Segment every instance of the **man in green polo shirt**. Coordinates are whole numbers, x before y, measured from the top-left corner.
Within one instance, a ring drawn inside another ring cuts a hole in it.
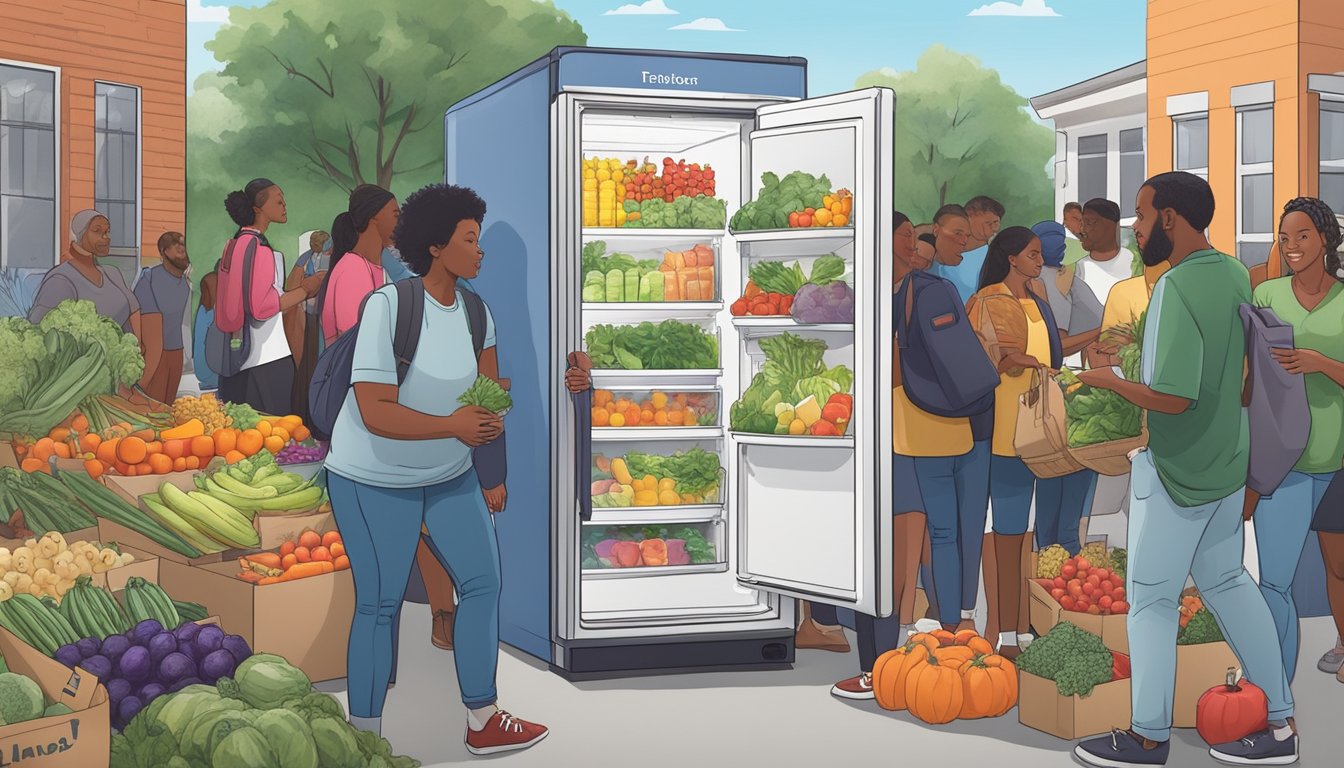
[[[1156,283],[1149,307],[1142,353],[1141,382],[1125,381],[1108,367],[1079,374],[1087,385],[1109,389],[1148,411],[1149,447],[1133,456],[1127,592],[1131,602],[1127,622],[1132,668],[1132,728],[1079,744],[1074,753],[1090,766],[1164,766],[1168,757],[1174,693],[1179,599],[1190,574],[1244,666],[1248,678],[1266,692],[1270,728],[1236,743],[1213,746],[1209,753],[1218,761],[1242,765],[1284,765],[1296,762],[1298,752],[1292,700],[1282,662],[1278,635],[1266,601],[1243,564],[1243,504],[1249,457],[1248,423],[1242,403],[1245,344],[1238,306],[1252,302],[1248,271],[1237,261],[1214,250],[1203,233],[1213,218],[1214,198],[1208,183],[1190,173],[1174,172],[1150,178],[1138,192],[1134,230],[1146,266],[1166,261],[1172,266]]]

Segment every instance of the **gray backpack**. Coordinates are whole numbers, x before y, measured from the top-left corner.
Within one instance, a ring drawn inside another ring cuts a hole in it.
[[[1307,401],[1304,377],[1285,371],[1273,354],[1272,349],[1293,349],[1295,345],[1292,327],[1279,319],[1271,309],[1242,303],[1239,309],[1245,334],[1250,396],[1248,410],[1249,420],[1250,454],[1247,488],[1263,497],[1272,495],[1303,455],[1311,427],[1311,417]]]

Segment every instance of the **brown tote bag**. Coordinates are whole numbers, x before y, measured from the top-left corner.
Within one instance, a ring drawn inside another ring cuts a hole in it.
[[[1032,371],[1031,387],[1020,399],[1014,446],[1019,456],[1038,478],[1045,479],[1064,476],[1085,469],[1071,454],[1067,444],[1067,427],[1063,392],[1059,385],[1043,367]]]

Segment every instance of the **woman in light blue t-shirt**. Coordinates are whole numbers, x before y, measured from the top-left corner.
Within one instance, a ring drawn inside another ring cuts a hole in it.
[[[548,734],[547,728],[521,720],[495,707],[499,628],[500,561],[492,514],[502,511],[507,497],[503,483],[483,489],[473,465],[473,448],[493,443],[503,432],[502,418],[486,409],[456,403],[479,374],[499,380],[494,322],[486,308],[483,348],[477,361],[459,280],[477,276],[485,256],[478,243],[486,205],[471,189],[433,184],[406,198],[395,233],[402,259],[424,285],[422,341],[400,386],[392,347],[398,297],[395,284],[370,293],[357,330],[350,391],[334,425],[326,468],[333,509],[353,571],[357,603],[349,640],[348,681],[350,719],[357,727],[378,732],[394,660],[393,624],[407,586],[423,527],[432,549],[452,574],[459,598],[453,630],[456,668],[462,699],[468,710],[467,749],[475,755],[530,748]]]

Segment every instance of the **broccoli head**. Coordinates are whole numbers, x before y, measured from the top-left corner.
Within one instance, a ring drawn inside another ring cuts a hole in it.
[[[1018,667],[1031,674],[1048,679],[1056,680],[1068,661],[1075,657],[1102,654],[1109,658],[1109,652],[1099,637],[1091,634],[1066,621],[1062,621],[1043,636],[1035,640],[1022,652],[1017,661]]]
[[[59,330],[69,335],[82,345],[100,348],[106,366],[115,382],[128,386],[137,383],[143,374],[145,365],[138,341],[134,335],[126,333],[113,321],[98,314],[94,304],[86,300],[66,300],[46,314],[38,326],[43,333],[53,330]]]
[[[1213,615],[1206,607],[1195,613],[1185,627],[1180,629],[1177,640],[1177,645],[1197,645],[1222,641],[1224,637]]]
[[[0,412],[10,412],[22,410],[22,399],[24,394],[32,390],[35,379],[38,375],[41,363],[47,355],[42,334],[24,319],[12,317],[0,318]]]
[[[1066,659],[1056,678],[1057,690],[1061,696],[1071,696],[1076,695],[1085,697],[1091,694],[1095,686],[1110,681],[1112,675],[1113,657],[1111,653],[1103,648],[1102,652],[1088,652],[1072,655]]]

